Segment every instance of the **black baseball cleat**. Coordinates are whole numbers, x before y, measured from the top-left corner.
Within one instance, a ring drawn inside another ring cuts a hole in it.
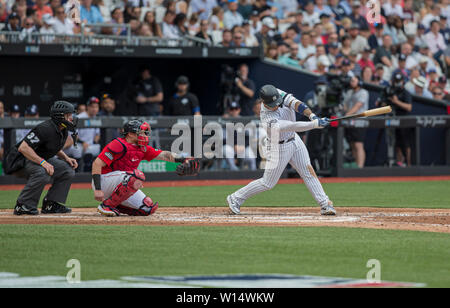
[[[44,198],[41,213],[44,214],[58,214],[71,213],[72,211],[71,209],[57,202],[49,200],[46,198]]]
[[[25,205],[17,203],[16,204],[13,214],[16,215],[39,215],[39,212],[37,208],[30,208]]]

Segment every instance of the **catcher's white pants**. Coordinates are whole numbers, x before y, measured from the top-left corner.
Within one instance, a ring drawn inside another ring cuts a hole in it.
[[[105,199],[109,198],[115,189],[124,179],[127,173],[123,171],[114,171],[109,173],[101,175],[101,187],[104,194]],[[143,201],[146,196],[141,190],[139,190],[126,200],[121,203],[123,205],[131,208],[138,209],[143,205]],[[94,186],[92,182],[92,186],[94,190]]]
[[[321,206],[327,205],[329,200],[328,196],[326,195],[320,182],[313,171],[307,149],[300,137],[296,133],[294,141],[279,145],[278,150],[278,159],[276,165],[271,168],[266,168],[263,177],[250,183],[246,186],[240,189],[233,194],[233,197],[242,203],[252,196],[261,192],[272,189],[279,180],[288,163],[292,165],[300,175],[308,189],[317,203]]]

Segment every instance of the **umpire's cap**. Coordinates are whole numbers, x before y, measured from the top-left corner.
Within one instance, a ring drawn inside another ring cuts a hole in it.
[[[282,101],[282,98],[277,88],[272,85],[264,85],[260,90],[259,95],[260,93],[260,98],[262,99],[264,104],[272,108],[281,105]]]

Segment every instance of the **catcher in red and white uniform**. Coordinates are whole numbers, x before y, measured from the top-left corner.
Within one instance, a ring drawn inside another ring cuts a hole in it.
[[[131,120],[124,125],[122,138],[116,138],[107,145],[95,160],[92,167],[92,171],[94,195],[95,200],[102,202],[98,207],[98,212],[105,216],[118,216],[121,214],[125,214],[133,216],[147,216],[152,214],[158,209],[158,203],[154,201],[140,190],[143,186],[145,179],[144,173],[137,169],[142,160],[150,161],[154,159],[182,163],[177,168],[176,172],[180,175],[197,175],[200,167],[198,160],[191,158],[179,158],[174,153],[167,151],[157,150],[148,145],[151,131],[150,125],[146,122],[139,120]]]

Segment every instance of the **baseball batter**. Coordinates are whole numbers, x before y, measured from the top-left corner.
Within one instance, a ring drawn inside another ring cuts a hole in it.
[[[142,160],[150,161],[156,159],[172,162],[182,163],[177,168],[178,175],[194,175],[198,173],[199,167],[198,161],[190,158],[178,158],[174,153],[155,149],[148,145],[151,129],[149,124],[140,120],[131,120],[124,125],[123,138],[117,138],[112,141],[106,146],[95,160],[92,167],[92,171],[94,195],[95,200],[102,202],[98,207],[98,212],[105,216],[118,216],[121,214],[126,214],[132,216],[147,216],[152,214],[158,209],[158,203],[154,201],[140,190],[143,186],[145,179],[144,173],[137,169]]]
[[[307,105],[297,99],[292,95],[278,89],[272,85],[265,85],[260,89],[261,110],[260,117],[262,126],[267,130],[267,142],[270,146],[267,153],[271,158],[271,162],[266,169],[263,177],[250,183],[227,197],[227,202],[232,213],[239,214],[241,205],[249,198],[256,194],[271,189],[275,186],[288,163],[292,165],[303,179],[305,184],[315,200],[321,206],[321,215],[335,215],[336,213],[333,204],[325,193],[311,165],[308,152],[304,144],[296,132],[300,132],[318,128],[320,129],[329,125],[329,119],[325,118],[320,118],[311,112]],[[303,113],[312,122],[296,121],[295,112]]]

